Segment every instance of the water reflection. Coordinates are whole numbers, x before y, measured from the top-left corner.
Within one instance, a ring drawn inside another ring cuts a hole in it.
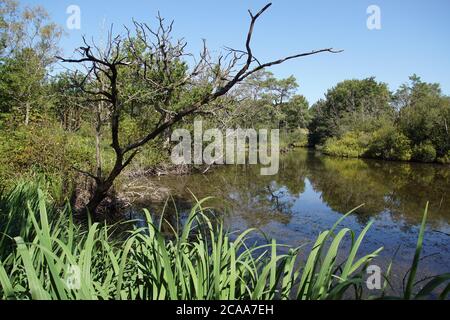
[[[378,161],[355,159],[339,159],[322,156],[312,151],[301,149],[285,154],[281,159],[279,175],[273,176],[260,176],[258,166],[225,166],[217,169],[206,175],[152,178],[150,181],[177,198],[177,202],[184,206],[193,201],[192,193],[198,198],[213,196],[218,209],[228,207],[233,214],[240,214],[252,224],[257,223],[257,227],[261,227],[273,220],[288,223],[293,213],[293,205],[301,199],[305,191],[305,184],[310,183],[313,189],[321,198],[315,200],[317,205],[325,204],[334,211],[343,213],[362,204],[365,206],[357,211],[357,218],[361,224],[365,224],[370,218],[387,212],[391,214],[394,220],[404,221],[411,225],[419,224],[426,202],[430,201],[430,224],[438,228],[446,228],[450,219],[450,171],[448,167],[437,165]],[[146,184],[145,178],[135,184]],[[149,204],[155,201],[149,197]]]
[[[318,157],[310,154],[307,158],[309,173],[314,189],[322,193],[322,200],[334,210],[340,212],[345,212],[349,209],[364,203],[364,207],[357,211],[361,223],[366,223],[369,218],[387,212],[391,214],[393,219],[405,220],[409,224],[419,224],[426,202],[430,201],[430,223],[436,226],[444,227],[450,220],[450,171],[448,167],[436,165],[352,159],[335,159],[328,157]]]
[[[227,226],[231,229],[257,228],[262,230],[270,237],[275,238],[281,242],[295,246],[314,239],[320,231],[331,227],[342,214],[362,204],[366,204],[343,223],[357,232],[361,230],[370,219],[375,219],[375,224],[368,236],[362,252],[367,252],[381,246],[386,248],[383,254],[386,261],[391,258],[394,251],[401,245],[400,253],[398,259],[402,268],[407,268],[414,251],[418,228],[425,205],[429,200],[430,204],[428,229],[426,241],[424,245],[424,255],[431,255],[421,264],[426,275],[449,271],[450,255],[450,171],[448,167],[439,165],[391,162],[354,159],[340,159],[323,156],[313,151],[301,149],[283,155],[280,164],[280,170],[277,176],[261,176],[259,166],[223,166],[212,171],[208,174],[176,177],[164,177],[136,180],[135,184],[152,184],[176,197],[179,208],[188,208],[193,201],[193,193],[198,199],[213,195],[214,199],[210,204],[225,215],[224,219]],[[161,209],[162,203],[157,204],[150,198],[135,204],[139,207],[151,207],[157,212]]]

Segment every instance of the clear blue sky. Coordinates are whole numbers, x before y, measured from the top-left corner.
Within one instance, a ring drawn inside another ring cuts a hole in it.
[[[343,0],[339,1],[329,0],[304,1],[294,0],[273,0],[273,5],[260,20],[256,28],[253,44],[255,54],[259,60],[268,60],[299,52],[328,47],[346,50],[338,55],[323,54],[289,62],[271,69],[277,77],[295,76],[300,84],[299,93],[304,94],[311,103],[322,97],[327,90],[341,80],[374,76],[380,81],[388,83],[392,91],[407,80],[409,75],[416,73],[426,81],[441,83],[444,93],[450,94],[450,0],[422,0]],[[67,17],[66,8],[73,3],[81,8],[81,30],[67,30],[67,35],[62,42],[65,54],[69,56],[80,43],[81,35],[99,37],[105,20],[107,25],[114,23],[116,32],[125,24],[129,25],[132,18],[142,21],[154,23],[158,9],[165,18],[175,20],[175,34],[186,39],[191,50],[195,52],[199,50],[202,38],[207,39],[210,49],[219,50],[225,46],[243,48],[248,22],[247,8],[256,11],[269,1],[257,0],[231,0],[225,1],[201,0],[129,0],[125,1],[109,0],[21,0],[25,4],[45,6],[55,21],[65,26]],[[367,7],[374,4],[381,8],[382,30],[367,30]]]

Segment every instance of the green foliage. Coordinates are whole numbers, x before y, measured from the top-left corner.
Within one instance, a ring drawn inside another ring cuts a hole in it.
[[[333,137],[336,130],[336,123],[332,117],[327,116],[325,100],[320,100],[310,108],[310,113],[312,117],[308,127],[309,133],[308,140],[309,146],[319,146],[323,144],[328,138]]]
[[[83,97],[84,94],[80,87],[75,86],[77,82],[81,83],[83,80],[83,75],[75,75],[68,71],[57,74],[57,75],[52,78],[48,86],[48,90],[53,93],[50,105],[51,114],[58,120],[63,128],[67,131],[74,132],[80,129],[82,125],[83,115],[85,119],[87,115],[84,109],[90,105]]]
[[[448,151],[446,155],[437,158],[437,162],[443,164],[450,164],[450,151]]]
[[[27,124],[31,121],[33,116],[39,118],[43,107],[47,105],[48,99],[45,98],[45,79],[59,49],[57,45],[62,33],[62,29],[51,21],[48,14],[42,6],[28,6],[24,7],[20,6],[18,1],[12,0],[2,0],[0,5],[0,114],[8,113],[14,117],[9,117]],[[36,109],[40,109],[38,114]]]
[[[309,108],[309,104],[305,97],[301,95],[294,95],[290,101],[280,106],[281,110],[283,114],[283,125],[287,128],[293,129],[300,128],[307,128],[310,121],[310,116],[308,108]]]
[[[280,147],[281,149],[285,148],[298,147],[306,147],[308,144],[308,131],[305,129],[297,129],[293,130],[288,130],[290,131],[285,130],[281,131],[280,138]]]
[[[25,49],[29,49],[35,52],[44,66],[47,66],[55,61],[55,56],[59,50],[57,43],[62,36],[63,30],[60,26],[52,22],[48,13],[42,6],[23,6],[16,0],[2,0],[0,3],[0,58],[10,58]]]
[[[320,149],[327,154],[346,157],[367,157],[391,160],[430,162],[437,161],[441,163],[447,163],[447,154],[450,149],[450,136],[449,132],[450,114],[450,99],[442,95],[440,85],[422,82],[418,76],[414,75],[410,79],[410,83],[402,85],[391,98],[387,93],[387,87],[383,84],[377,84],[373,78],[361,80],[344,81],[328,92],[325,100],[320,101],[314,105],[311,111],[313,117],[310,123],[310,130],[309,141],[311,145],[320,145]]]
[[[376,131],[371,139],[369,147],[366,153],[369,157],[382,159],[386,160],[407,161],[411,160],[412,154],[411,143],[407,137],[402,133],[397,131],[395,127],[386,126]]]
[[[43,175],[55,182],[59,181],[59,191],[61,200],[69,196],[74,186],[78,181],[79,174],[75,168],[85,171],[94,171],[96,166],[95,155],[95,143],[90,125],[84,124],[75,132],[67,131],[54,121],[47,121],[28,125],[20,125],[16,127],[0,129],[0,185],[0,189],[4,187],[8,189],[12,188],[16,181],[22,178],[26,180],[32,179],[37,176]],[[134,163],[130,170],[141,171],[151,167],[169,162],[168,155],[159,149],[159,140],[144,147],[136,158]],[[103,167],[107,170],[111,169],[114,163],[114,154],[108,139],[104,139],[101,145]],[[134,123],[125,121],[126,125],[123,127],[124,137],[133,134]]]
[[[310,120],[309,104],[304,96],[296,94],[296,90],[298,86],[297,80],[293,76],[283,79],[278,79],[270,72],[262,70],[252,75],[240,84],[239,88],[220,100],[220,104],[221,108],[214,110],[215,117],[209,118],[213,121],[216,121],[216,125],[222,125],[225,121],[230,127],[255,128],[253,129],[266,128],[293,130],[301,128],[306,129]]]
[[[433,145],[430,141],[426,141],[426,142],[421,143],[418,145],[414,146],[413,151],[412,159],[416,161],[423,162],[434,162],[436,159],[436,151]]]
[[[400,130],[406,134],[413,144],[418,145],[431,142],[435,148],[436,152],[439,157],[444,156],[450,148],[450,136],[449,132],[450,114],[450,98],[442,96],[439,84],[431,84],[422,82],[419,77],[414,76],[410,78],[411,84],[402,86],[396,94],[396,100],[406,101],[402,103],[399,115],[399,124]]]
[[[0,101],[0,110],[11,113],[15,116],[20,118],[21,121],[27,124],[30,122],[32,116],[31,112],[37,108],[45,105],[43,98],[44,90],[43,83],[45,75],[45,71],[41,64],[40,59],[34,51],[30,49],[27,49],[17,54],[14,59],[7,59],[5,63],[0,66],[0,93],[2,97]]]
[[[28,210],[28,206],[34,210],[38,209],[38,188],[44,186],[42,180],[33,181],[19,181],[15,186],[11,192],[0,194],[0,259],[6,258],[7,254],[9,254],[8,250],[12,250],[13,244],[9,235],[17,235],[28,241],[33,240],[29,237],[32,233],[32,223],[29,215],[27,214]]]
[[[93,150],[90,145],[90,141],[82,136],[65,132],[58,124],[48,123],[40,123],[27,126],[22,125],[18,127],[10,129],[0,130],[0,152],[3,156],[0,159],[0,184],[4,187],[11,187],[16,180],[22,178],[31,178],[37,175],[44,175],[53,179],[62,180],[64,185],[70,185],[74,180],[76,172],[72,168],[75,166],[85,169],[93,165]]]
[[[327,140],[321,150],[326,154],[334,156],[342,157],[355,158],[362,157],[366,152],[368,148],[368,135],[361,132],[347,132],[340,138],[331,138]]]
[[[392,125],[385,125],[371,134],[358,131],[349,131],[339,138],[329,138],[320,149],[323,153],[334,156],[353,158],[366,157],[386,160],[403,161],[408,161],[412,160],[422,162],[434,162],[436,159],[436,150],[431,142],[425,142],[412,147],[411,141],[402,133]]]
[[[355,121],[355,118],[359,120],[363,119],[366,123],[382,117],[389,117],[393,115],[393,110],[389,104],[389,99],[390,95],[386,84],[377,82],[373,77],[361,80],[347,80],[339,83],[327,92],[325,99],[320,101],[313,106],[313,118],[309,126],[310,134],[310,144],[314,146],[323,144],[328,138],[341,136],[346,132],[354,128],[353,125],[362,123],[360,121]],[[362,128],[367,130],[368,128]]]

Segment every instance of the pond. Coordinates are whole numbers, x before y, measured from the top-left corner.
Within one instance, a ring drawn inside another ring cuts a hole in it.
[[[429,164],[408,163],[328,157],[312,150],[298,149],[281,156],[279,173],[274,176],[261,176],[258,166],[220,166],[205,174],[197,174],[186,176],[166,176],[135,179],[129,185],[131,190],[140,186],[150,185],[171,195],[179,211],[187,210],[195,200],[193,195],[199,199],[210,196],[215,198],[208,203],[221,213],[226,227],[232,231],[253,228],[260,229],[267,238],[296,247],[314,240],[320,232],[329,228],[344,214],[353,208],[365,204],[344,221],[341,226],[350,228],[358,234],[372,218],[375,223],[368,233],[360,253],[368,253],[380,247],[385,247],[375,263],[385,270],[390,261],[395,258],[391,280],[399,290],[403,277],[412,263],[419,227],[426,204],[429,200],[429,215],[418,279],[450,271],[450,171],[448,166]],[[134,206],[151,208],[155,212],[162,210],[163,201],[155,204],[154,198],[143,198]]]

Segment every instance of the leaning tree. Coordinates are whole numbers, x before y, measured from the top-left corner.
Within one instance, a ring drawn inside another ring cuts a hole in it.
[[[107,126],[110,136],[111,145],[115,156],[113,168],[105,173],[99,160],[99,146],[97,142],[97,166],[95,173],[79,170],[84,174],[93,179],[95,183],[90,199],[86,207],[88,212],[95,213],[101,202],[105,199],[115,180],[132,161],[144,145],[163,135],[172,127],[188,116],[203,113],[206,107],[211,105],[248,77],[265,68],[281,64],[289,60],[325,52],[334,53],[340,52],[329,48],[302,53],[263,63],[255,57],[251,45],[254,28],[258,19],[272,4],[268,4],[255,15],[249,10],[250,22],[244,50],[226,48],[223,53],[213,58],[204,41],[201,53],[196,57],[186,52],[187,43],[183,40],[173,41],[172,36],[173,22],[167,25],[158,14],[158,27],[154,30],[146,24],[133,21],[133,31],[127,28],[125,33],[116,37],[109,36],[106,45],[102,48],[93,42],[89,43],[83,39],[85,45],[76,50],[80,57],[74,58],[57,57],[64,63],[82,64],[86,70],[83,79],[76,84],[90,97],[90,102],[95,102],[102,106],[98,109],[97,134],[101,125]],[[131,142],[123,143],[120,132],[124,112],[133,101],[145,101],[139,112],[147,111],[153,125],[143,135]],[[136,88],[125,87],[124,80],[136,84]],[[188,92],[190,97],[181,99],[182,92]],[[185,61],[191,57],[190,63]]]

